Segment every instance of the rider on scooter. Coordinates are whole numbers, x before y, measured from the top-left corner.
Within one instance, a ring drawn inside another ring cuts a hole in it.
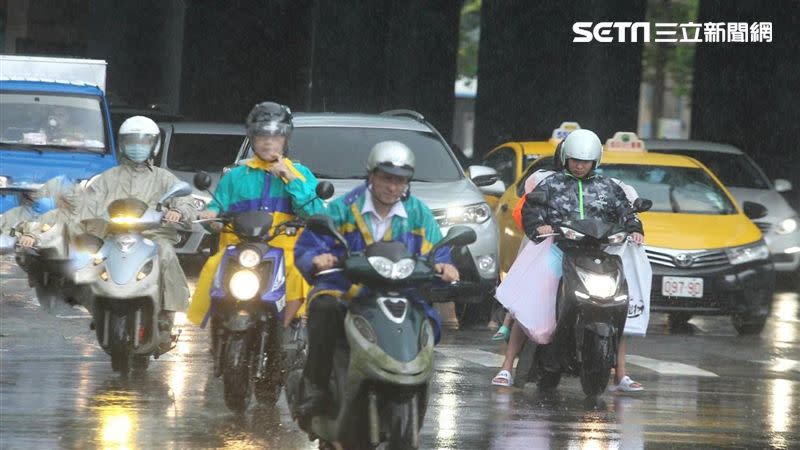
[[[285,157],[293,128],[292,114],[288,107],[274,102],[263,102],[254,106],[246,120],[247,134],[252,144],[254,157],[224,175],[215,190],[215,198],[199,216],[204,219],[216,217],[220,212],[237,213],[253,210],[269,211],[273,214],[273,228],[297,216],[308,217],[324,209],[323,200],[316,198],[317,180],[309,168]],[[295,268],[293,247],[298,236],[281,235],[270,241],[270,245],[284,250],[286,273],[286,308],[284,312],[284,326],[288,327],[292,319],[303,313],[301,308],[309,288],[299,271]],[[224,252],[218,252],[207,260],[201,272],[187,316],[194,324],[202,325],[210,306],[210,289]],[[236,243],[236,237],[231,233],[223,233],[220,239],[220,249]]]
[[[376,144],[370,152],[367,163],[368,178],[366,183],[331,202],[327,210],[339,232],[345,237],[351,251],[362,251],[378,239],[403,242],[413,256],[425,254],[443,237],[429,207],[409,193],[409,184],[416,166],[413,152],[404,144],[396,141],[384,141]],[[328,389],[335,343],[344,332],[343,323],[346,311],[340,301],[357,296],[359,288],[339,274],[316,277],[315,273],[335,267],[344,254],[343,247],[334,243],[332,238],[306,230],[298,241],[295,251],[297,266],[315,288],[309,296],[308,325],[309,352],[304,371],[304,390],[306,397],[299,409],[302,416],[312,416],[322,413],[330,404]],[[449,249],[442,248],[435,256],[435,269],[446,283],[459,280],[458,270],[450,262]],[[427,314],[436,323],[439,317],[432,308],[425,303]]]
[[[180,180],[168,170],[151,165],[150,160],[157,155],[161,144],[159,127],[151,119],[141,116],[135,116],[126,120],[120,127],[118,134],[120,152],[123,156],[119,166],[109,169],[98,176],[86,187],[76,219],[100,218],[104,215],[109,204],[118,199],[135,198],[147,203],[149,207],[155,208],[161,197]],[[185,310],[189,297],[189,290],[185,276],[177,258],[173,245],[178,242],[177,232],[174,228],[163,227],[160,229],[146,232],[147,236],[158,245],[163,291],[163,306],[159,325],[162,330],[171,330],[174,318],[174,312]],[[192,217],[194,207],[190,197],[169,199],[164,219],[168,222],[177,223]],[[104,236],[104,230],[95,228],[96,223],[89,223],[87,231],[99,236]]]

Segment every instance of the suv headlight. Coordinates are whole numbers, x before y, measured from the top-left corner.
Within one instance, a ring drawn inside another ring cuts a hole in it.
[[[763,241],[758,241],[757,243],[744,246],[726,249],[726,253],[729,259],[731,264],[736,265],[758,260],[767,259],[770,254],[769,249]]]
[[[788,234],[796,230],[798,226],[798,217],[791,217],[783,220],[778,223],[776,229],[776,233],[782,235]]]
[[[415,267],[415,261],[410,258],[405,258],[395,262],[393,262],[387,258],[379,256],[368,257],[369,262],[378,273],[385,278],[398,280],[400,279],[404,279],[411,275]]]
[[[486,222],[491,216],[491,210],[487,203],[480,203],[471,205],[451,207],[450,208],[433,210],[433,214],[437,221],[440,227],[444,227],[461,224],[478,224]]]

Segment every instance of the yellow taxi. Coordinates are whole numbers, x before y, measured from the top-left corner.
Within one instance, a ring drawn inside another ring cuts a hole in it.
[[[505,186],[509,186],[522,175],[526,168],[534,161],[542,156],[552,155],[558,143],[570,132],[581,128],[577,122],[565,121],[558,128],[554,129],[549,140],[543,141],[527,141],[507,142],[496,147],[488,152],[484,158],[482,165],[490,167],[496,170],[499,178]],[[500,197],[486,194],[485,199],[493,210],[497,205]]]
[[[651,312],[668,312],[673,325],[683,324],[693,315],[730,315],[738,334],[752,334],[760,332],[770,312],[774,288],[774,268],[760,230],[750,221],[767,213],[762,205],[745,201],[742,209],[712,172],[694,158],[676,155],[649,153],[634,133],[620,132],[606,142],[605,151],[596,173],[615,178],[635,188],[639,196],[652,200],[653,206],[649,211],[640,214],[645,233],[645,249],[653,270],[651,298]],[[512,217],[512,211],[525,191],[525,179],[538,169],[552,167],[552,152],[535,161],[507,190],[501,198],[495,211],[500,232],[500,260],[501,278],[507,273],[517,254],[523,234]]]

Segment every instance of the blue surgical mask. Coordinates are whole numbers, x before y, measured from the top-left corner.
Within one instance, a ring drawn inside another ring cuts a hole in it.
[[[46,197],[37,200],[32,203],[32,209],[35,214],[40,215],[45,213],[51,210],[55,209],[56,205],[54,200],[50,197]]]
[[[141,163],[147,160],[150,155],[151,147],[147,144],[140,144],[132,143],[125,146],[123,152],[126,157],[132,161],[137,163]]]

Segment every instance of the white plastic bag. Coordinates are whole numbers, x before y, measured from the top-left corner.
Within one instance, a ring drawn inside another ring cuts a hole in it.
[[[645,336],[649,322],[650,306],[650,296],[652,281],[652,270],[643,245],[628,242],[620,246],[606,248],[608,253],[618,254],[622,258],[623,272],[628,285],[629,301],[628,314],[624,330],[624,335]]]
[[[512,314],[532,340],[539,344],[549,344],[556,326],[555,306],[557,292],[562,270],[562,252],[553,243],[553,238],[551,237],[538,244],[529,241],[519,254],[502,283],[498,286],[495,296]]]

